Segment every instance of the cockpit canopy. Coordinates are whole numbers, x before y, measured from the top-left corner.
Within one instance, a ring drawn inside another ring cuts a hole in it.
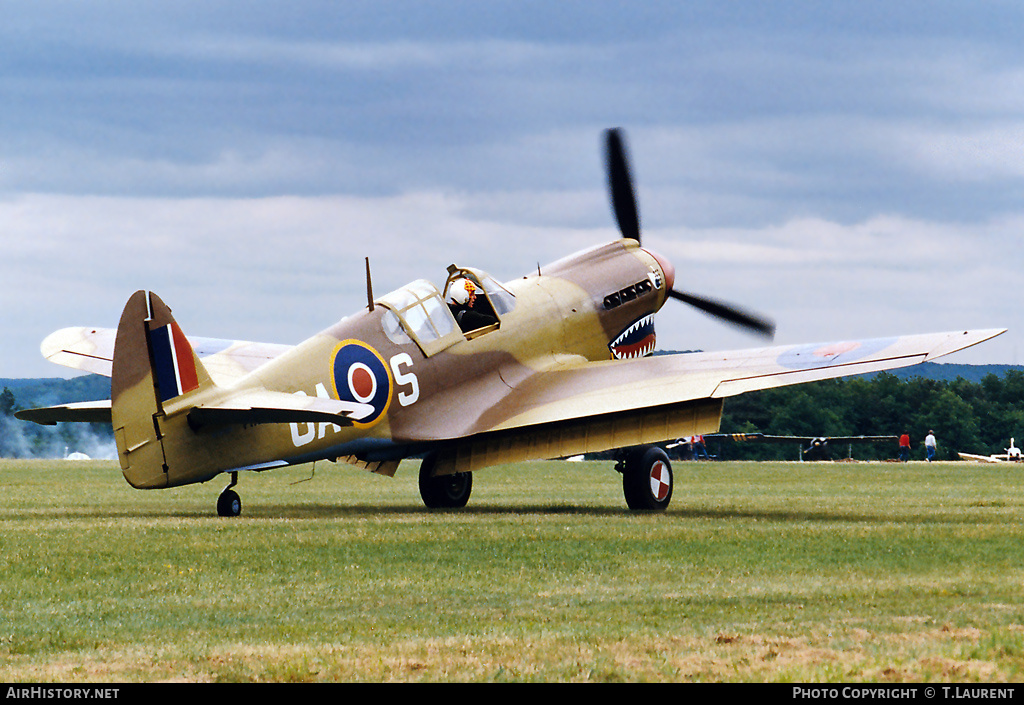
[[[497,316],[501,316],[512,311],[515,306],[515,298],[512,294],[489,275],[481,271],[470,268],[460,268],[453,264],[448,267],[448,278],[445,285],[445,299],[448,300],[448,292],[453,283],[459,279],[465,278],[475,283],[478,288],[482,290],[487,300]]]
[[[492,313],[495,323],[478,329],[462,330],[456,321],[455,315],[438,289],[428,280],[420,279],[382,297],[378,302],[386,309],[382,321],[384,331],[390,340],[398,344],[416,343],[428,357],[462,340],[497,329],[500,325],[500,317],[512,311],[515,305],[515,297],[486,273],[451,265],[448,269],[448,277],[445,283],[445,296],[454,282],[461,278],[470,279],[478,289],[479,306]]]

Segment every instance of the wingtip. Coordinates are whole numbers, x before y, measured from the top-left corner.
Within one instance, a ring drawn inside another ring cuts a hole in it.
[[[974,346],[992,339],[1006,332],[1007,328],[995,329],[967,330],[957,333],[948,334],[946,340],[927,353],[924,361],[930,361]]]

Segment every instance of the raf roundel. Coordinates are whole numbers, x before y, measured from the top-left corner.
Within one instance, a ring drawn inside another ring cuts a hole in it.
[[[392,383],[389,369],[375,349],[359,341],[349,340],[339,344],[335,350],[332,362],[332,377],[336,396],[339,400],[370,404],[373,408],[373,413],[355,423],[360,426],[370,425],[378,421],[387,410],[392,397]]]

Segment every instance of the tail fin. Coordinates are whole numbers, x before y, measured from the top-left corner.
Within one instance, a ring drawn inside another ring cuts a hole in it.
[[[138,291],[128,301],[121,316],[115,340],[111,377],[111,416],[121,467],[127,481],[134,487],[145,488],[165,487],[180,484],[169,465],[163,441],[172,418],[192,406],[191,401],[205,390],[213,388],[214,384],[174,319],[169,308],[155,294]],[[187,424],[183,417],[176,423]]]

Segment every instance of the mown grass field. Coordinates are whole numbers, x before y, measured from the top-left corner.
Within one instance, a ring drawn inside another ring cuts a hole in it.
[[[390,479],[327,463],[242,477],[243,517],[219,519],[213,506],[223,482],[163,491],[138,492],[125,484],[114,461],[0,461],[0,681],[105,682],[154,681],[946,681],[1016,681],[1024,677],[1024,468],[953,463],[677,463],[674,503],[666,514],[628,513],[612,463],[541,462],[478,472],[470,506],[460,511],[428,511],[419,503],[414,462]]]

